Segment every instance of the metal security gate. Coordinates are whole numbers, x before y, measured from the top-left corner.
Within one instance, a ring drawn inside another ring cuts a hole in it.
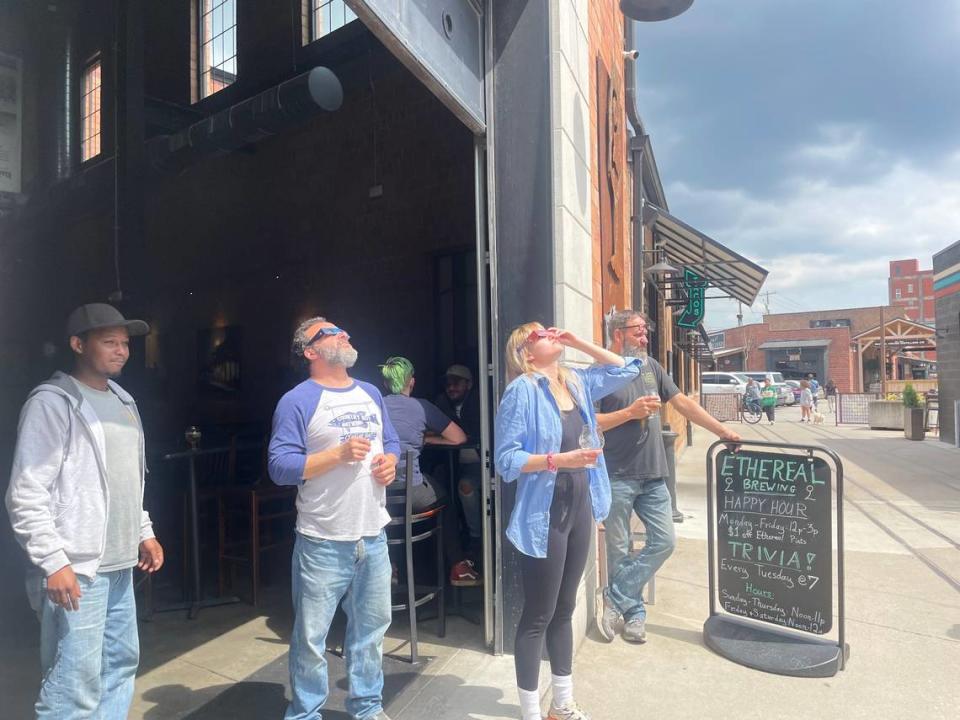
[[[847,424],[858,424],[865,425],[869,424],[868,416],[869,402],[880,398],[878,393],[837,393],[836,425]]]
[[[727,422],[740,420],[740,413],[741,395],[737,393],[709,393],[703,395],[703,406],[712,417],[721,422]]]

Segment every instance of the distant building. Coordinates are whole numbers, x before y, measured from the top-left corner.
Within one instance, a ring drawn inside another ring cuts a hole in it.
[[[764,315],[762,322],[708,333],[713,358],[704,363],[704,369],[727,371],[780,371],[786,379],[798,379],[813,373],[822,383],[832,378],[841,392],[862,392],[880,382],[880,336],[885,340],[887,379],[897,380],[927,378],[936,373],[936,363],[924,359],[923,353],[932,349],[934,330],[927,325],[909,319],[905,308],[892,306]]]
[[[934,294],[934,270],[920,270],[918,259],[893,260],[889,264],[888,293],[888,304],[904,308],[909,319],[931,325],[935,324],[936,316]]]
[[[940,414],[940,438],[947,442],[955,443],[958,418],[954,405],[960,398],[960,241],[933,255],[933,282],[936,311],[937,341],[940,354],[939,394]]]

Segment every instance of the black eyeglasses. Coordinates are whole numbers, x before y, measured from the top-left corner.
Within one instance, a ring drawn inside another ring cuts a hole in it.
[[[644,329],[652,331],[655,329],[655,325],[652,323],[647,324],[639,325],[629,325],[614,329],[626,330],[635,329]]]

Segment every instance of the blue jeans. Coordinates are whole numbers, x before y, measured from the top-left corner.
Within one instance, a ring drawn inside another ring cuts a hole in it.
[[[608,575],[608,586],[605,591],[606,599],[620,611],[626,621],[645,619],[646,615],[642,594],[645,585],[672,553],[676,544],[670,495],[664,480],[630,481],[611,479],[612,504],[608,517],[604,520]],[[630,552],[631,541],[630,522],[634,511],[644,524],[646,532],[646,540],[642,549],[634,554]]]
[[[135,677],[139,660],[139,642],[132,576],[132,569],[97,574],[93,579],[77,575],[81,593],[78,610],[69,612],[44,597],[40,611],[42,684],[35,708],[37,720],[77,720],[83,718],[102,720],[122,720],[127,717],[133,694]]]
[[[349,691],[346,709],[356,719],[372,718],[382,711],[383,672],[382,667],[383,637],[391,621],[391,569],[385,533],[355,541],[322,540],[297,534],[293,557],[292,589],[295,617],[290,647],[289,664],[292,698],[285,715],[285,720],[320,720],[321,710],[328,696],[328,677],[325,653],[327,635],[337,607],[341,600],[347,617],[345,652]]]

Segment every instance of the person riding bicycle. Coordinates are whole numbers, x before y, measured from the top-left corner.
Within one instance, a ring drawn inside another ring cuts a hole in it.
[[[761,403],[760,405],[761,395],[760,390],[755,380],[751,378],[748,380],[744,398],[744,403],[745,407],[759,414],[761,411]]]

